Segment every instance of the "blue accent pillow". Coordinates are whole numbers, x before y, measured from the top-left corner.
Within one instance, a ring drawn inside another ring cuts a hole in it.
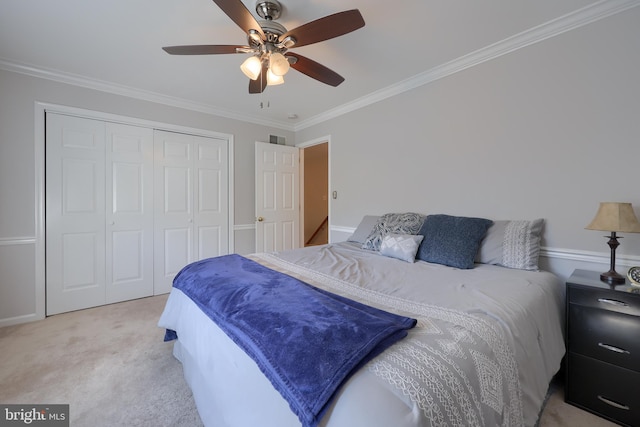
[[[416,259],[428,262],[441,264],[462,269],[468,269],[473,268],[475,258],[481,243],[493,221],[482,218],[460,217],[439,214],[427,216],[419,232],[424,238],[417,252]]]

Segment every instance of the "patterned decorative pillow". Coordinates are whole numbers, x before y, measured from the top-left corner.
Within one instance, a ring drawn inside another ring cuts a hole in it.
[[[385,235],[392,233],[399,234],[417,234],[426,216],[415,213],[388,213],[381,216],[376,223],[372,231],[362,245],[362,249],[374,250],[379,251],[381,243]]]
[[[504,220],[494,221],[494,225],[489,229],[486,236],[481,245],[476,258],[477,262],[481,263],[498,265],[510,268],[528,270],[538,270],[538,263],[544,219],[536,219],[534,220]]]
[[[475,258],[482,240],[493,221],[482,218],[460,217],[445,215],[428,215],[418,233],[426,236],[419,248],[416,258],[424,261],[446,265],[462,269],[468,269],[473,268]]]
[[[392,233],[386,235],[381,242],[380,250],[380,254],[386,256],[398,259],[412,263],[415,261],[415,256],[417,252],[418,248],[424,237],[421,235],[405,235]]]

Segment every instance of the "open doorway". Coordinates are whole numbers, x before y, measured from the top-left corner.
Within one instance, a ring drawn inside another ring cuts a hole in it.
[[[328,142],[321,143],[309,146],[301,150],[301,160],[303,164],[303,238],[304,246],[314,246],[328,243],[329,237],[329,207],[328,194],[329,190],[328,157]]]

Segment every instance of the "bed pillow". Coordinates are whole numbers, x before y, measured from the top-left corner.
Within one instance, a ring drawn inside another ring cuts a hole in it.
[[[379,251],[382,240],[384,236],[391,233],[400,234],[417,234],[424,220],[425,216],[417,213],[388,213],[381,216],[377,221],[372,231],[362,245],[363,249]]]
[[[378,220],[381,216],[365,215],[354,232],[347,240],[349,242],[353,242],[363,244],[369,235],[372,231]]]
[[[494,221],[480,247],[476,260],[480,263],[499,265],[504,267],[527,270],[538,270],[538,263],[542,231],[544,223],[543,218],[533,220],[504,220]]]
[[[385,235],[381,243],[380,250],[380,254],[389,257],[395,258],[412,263],[415,261],[415,257],[419,246],[425,236],[419,235],[407,235],[390,233],[390,234]]]
[[[441,264],[462,269],[468,269],[473,268],[475,258],[481,243],[493,221],[483,218],[461,217],[446,215],[428,215],[425,220],[419,232],[424,238],[418,250],[416,258],[428,262]]]

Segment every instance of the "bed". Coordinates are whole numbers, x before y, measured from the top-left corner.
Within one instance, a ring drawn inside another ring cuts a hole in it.
[[[328,292],[418,322],[401,338],[346,377],[315,424],[324,427],[409,427],[438,425],[483,426],[535,426],[552,377],[558,371],[565,352],[563,334],[563,285],[555,275],[537,269],[542,220],[524,221],[477,221],[473,218],[405,213],[365,216],[349,241],[281,252],[252,254],[241,258]],[[201,419],[206,426],[242,426],[281,427],[311,425],[299,417],[259,366],[184,290],[173,287],[158,325],[174,335],[173,354],[182,363],[186,381],[192,390]]]

